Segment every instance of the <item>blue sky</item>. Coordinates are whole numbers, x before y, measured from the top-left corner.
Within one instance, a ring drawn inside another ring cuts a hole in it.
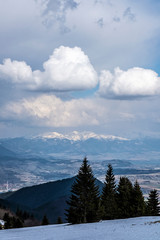
[[[160,70],[159,66],[160,54],[160,2],[155,0],[136,1],[126,0],[45,0],[0,0],[0,44],[1,48],[0,55],[0,137],[31,136],[54,131],[65,133],[75,130],[82,131],[92,131],[98,133],[117,135],[132,138],[143,136],[159,136],[160,128],[160,111],[159,107],[160,93]]]

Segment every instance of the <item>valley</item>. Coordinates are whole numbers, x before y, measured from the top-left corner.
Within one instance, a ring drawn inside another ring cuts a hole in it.
[[[117,181],[120,176],[127,176],[133,183],[137,178],[142,188],[143,192],[147,197],[147,194],[151,188],[156,188],[160,192],[160,162],[159,158],[160,154],[160,139],[147,139],[149,138],[131,140],[113,136],[96,135],[92,133],[82,133],[74,132],[70,135],[64,135],[56,133],[48,135],[31,138],[16,138],[0,139],[0,192],[4,192],[8,190],[13,191],[23,187],[30,186],[38,184],[72,177],[76,175],[79,168],[84,157],[87,156],[89,162],[92,167],[95,177],[103,182],[108,163],[112,164]]]

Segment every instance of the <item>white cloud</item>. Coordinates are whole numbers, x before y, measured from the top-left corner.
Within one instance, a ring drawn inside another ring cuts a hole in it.
[[[159,125],[157,125],[157,119],[159,119],[158,104],[160,96],[158,96],[158,102],[156,98],[149,99],[144,97],[141,101],[136,100],[134,101],[117,101],[110,99],[99,98],[75,99],[64,101],[53,95],[48,95],[44,94],[38,97],[32,97],[24,98],[19,101],[11,101],[7,104],[1,107],[0,124],[4,123],[3,127],[0,126],[1,130],[0,132],[1,136],[20,136],[24,135],[29,136],[35,134],[39,134],[39,132],[61,131],[63,132],[76,130],[81,131],[94,131],[104,134],[115,135],[119,135],[130,138],[140,133],[155,132],[159,132]]]
[[[122,71],[119,67],[115,69],[113,74],[109,71],[104,70],[101,72],[100,79],[100,83],[98,92],[100,96],[108,98],[112,97],[123,98],[128,97],[126,98],[133,97],[140,97],[151,96],[155,95],[160,94],[160,78],[159,78],[157,73],[149,69],[145,69],[136,67],[130,69],[126,71]]]
[[[28,127],[34,124],[34,130],[38,125],[45,126],[72,126],[79,125],[82,129],[90,121],[92,126],[93,122],[98,125],[97,129],[101,128],[101,132],[105,131],[111,134],[118,134],[123,128],[125,134],[138,126],[140,131],[144,128],[149,129],[153,129],[151,125],[153,106],[153,101],[157,101],[154,111],[157,119],[159,119],[158,104],[159,98],[144,98],[139,101],[116,101],[109,99],[102,98],[98,104],[95,99],[91,99],[63,101],[58,98],[43,97],[36,98],[40,93],[39,91],[57,90],[61,91],[66,90],[71,90],[88,89],[96,85],[97,81],[97,76],[89,60],[90,59],[94,67],[98,72],[105,68],[112,72],[116,65],[125,70],[137,66],[144,68],[155,69],[159,60],[159,48],[160,6],[157,0],[150,1],[112,0],[57,0],[53,1],[49,0],[24,0],[16,1],[6,0],[0,2],[0,44],[1,48],[0,61],[0,75],[5,81],[0,81],[0,118],[2,118],[2,112],[7,123],[12,125],[9,131],[7,126],[5,131],[10,133],[14,131],[14,127],[21,125],[28,135]],[[101,76],[99,94],[104,97],[123,98],[147,96],[151,96],[159,93],[159,79],[156,74],[147,74],[148,78],[147,83],[137,78],[132,82],[130,77],[125,77],[125,73],[130,75],[129,70],[120,74],[123,78],[105,70]],[[89,57],[85,56],[82,50],[78,51],[73,48],[69,49],[59,49],[59,55],[53,53],[49,60],[46,61],[53,50],[59,45],[70,46],[68,47],[79,46]],[[77,61],[71,62],[72,52],[77,53],[77,59],[83,55],[86,63],[81,65]],[[23,91],[23,88],[37,90],[37,93],[30,91]],[[139,119],[142,112],[145,116],[141,121]],[[85,79],[81,74],[86,70]],[[2,107],[8,102],[10,102],[6,107]],[[58,95],[64,97],[63,92]],[[154,126],[157,132],[158,125]],[[4,58],[8,59],[2,64]],[[56,62],[58,62],[58,68],[56,68]],[[26,100],[19,100],[23,97]],[[135,75],[140,76],[137,72]],[[19,130],[23,134],[23,130]]]
[[[77,90],[82,90],[94,88],[98,84],[97,74],[90,62],[88,56],[84,54],[84,52],[78,47],[71,48],[62,46],[56,49],[55,49],[53,53],[50,57],[43,65],[44,71],[36,70],[37,71],[32,71],[31,67],[24,62],[12,61],[10,59],[6,59],[0,66],[0,74],[1,78],[8,78],[13,82],[18,84],[22,84],[24,87],[24,83],[28,89],[37,90],[43,90],[47,91],[54,90],[64,91]]]
[[[6,78],[10,79],[15,83],[27,83],[31,81],[32,77],[32,71],[30,66],[29,66],[24,62],[15,61],[11,61],[11,59],[5,59],[3,62],[3,64],[0,64],[0,77],[2,78]]]
[[[99,124],[99,121],[106,112],[107,114],[107,108],[99,103],[98,101],[91,99],[73,99],[69,101],[63,101],[59,98],[53,95],[42,95],[37,98],[24,99],[18,102],[9,103],[2,109],[1,114],[1,119],[10,119],[23,122],[27,120],[29,123],[29,125],[43,126],[54,127],[72,127],[85,125],[88,126],[92,125],[94,126]]]

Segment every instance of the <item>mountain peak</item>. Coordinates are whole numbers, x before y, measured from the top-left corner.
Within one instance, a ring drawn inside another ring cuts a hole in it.
[[[101,139],[116,140],[120,140],[125,141],[129,140],[129,139],[117,136],[110,135],[98,134],[97,134],[93,132],[86,131],[82,132],[74,131],[68,134],[62,134],[57,132],[53,132],[47,133],[42,136],[44,138],[51,138],[66,139],[74,141],[86,140],[92,138],[97,139]]]

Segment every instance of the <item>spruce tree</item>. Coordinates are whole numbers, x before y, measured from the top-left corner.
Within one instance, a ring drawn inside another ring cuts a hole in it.
[[[119,218],[125,218],[132,217],[133,215],[133,198],[132,200],[133,192],[133,187],[131,181],[126,177],[121,177],[119,181],[118,187],[117,190],[117,198],[118,210]]]
[[[133,202],[133,214],[135,217],[142,216],[144,215],[145,211],[145,204],[143,194],[139,185],[138,181],[136,179],[133,189],[133,198],[132,196]]]
[[[44,215],[42,221],[41,225],[48,225],[49,223],[49,222],[46,215]]]
[[[57,224],[62,224],[63,223],[61,218],[60,215],[57,219]]]
[[[18,218],[16,218],[14,227],[17,228],[22,228],[23,226],[23,225],[22,221]]]
[[[7,229],[11,228],[11,216],[10,218],[9,213],[5,213],[3,217],[3,219],[5,223],[4,228]]]
[[[155,190],[151,190],[149,194],[149,197],[147,203],[147,214],[153,216],[158,216],[160,212],[159,202],[158,198],[158,194],[157,190],[153,189]]]
[[[113,169],[111,165],[112,164],[109,164],[105,179],[104,186],[102,191],[101,202],[101,206],[103,209],[102,214],[102,219],[113,219],[117,217],[117,211],[116,194],[116,187],[115,178],[113,173]]]
[[[67,201],[68,206],[69,204],[69,209],[66,210],[67,221],[70,223],[82,223],[98,221],[97,220],[98,217],[97,214],[99,203],[99,193],[98,186],[95,185],[95,179],[93,175],[92,170],[89,164],[88,163],[87,158],[84,158],[83,162],[80,168],[77,176],[75,181],[72,186],[71,191],[71,195],[69,201]]]

